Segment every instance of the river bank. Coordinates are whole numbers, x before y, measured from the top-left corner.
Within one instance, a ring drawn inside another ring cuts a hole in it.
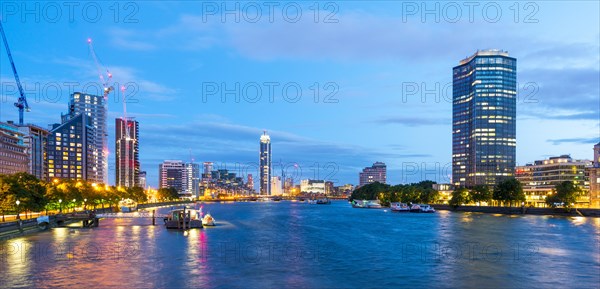
[[[6,240],[26,235],[33,234],[46,230],[49,227],[56,227],[58,226],[56,220],[58,215],[49,215],[49,226],[47,227],[43,226],[39,226],[36,218],[24,219],[16,221],[0,223],[0,240]],[[153,203],[139,204],[137,209],[142,209],[165,206],[174,205],[190,204],[190,201],[177,201],[173,202],[167,202]],[[101,208],[95,209],[96,213],[110,213],[114,211],[114,208],[110,207],[108,208]],[[74,222],[68,222],[61,225],[67,225]]]
[[[436,210],[444,210],[460,212],[474,212],[496,214],[519,214],[542,215],[569,216],[599,217],[600,217],[600,209],[578,208],[569,209],[559,208],[546,208],[524,207],[504,207],[482,206],[463,206],[455,207],[448,205],[443,205],[439,204],[437,205],[433,205]]]

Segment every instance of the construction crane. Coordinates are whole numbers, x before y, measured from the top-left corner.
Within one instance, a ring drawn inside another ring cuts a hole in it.
[[[124,168],[125,176],[123,184],[126,187],[131,187],[135,186],[133,176],[130,176],[130,166],[133,166],[132,159],[130,155],[130,143],[132,140],[130,134],[130,130],[133,125],[133,119],[129,119],[127,115],[125,93],[126,87],[121,84],[120,90],[123,97],[123,116],[125,136],[125,155],[124,153],[125,160],[125,164]],[[100,63],[92,43],[92,38],[87,38],[90,53],[95,63],[100,80],[103,87],[104,103],[106,107],[108,103],[108,95],[115,89],[110,83],[113,76],[111,72]],[[120,181],[122,176],[118,176]],[[120,170],[118,174],[122,174]]]
[[[18,108],[19,112],[19,125],[24,125],[24,111],[30,112],[30,108],[27,101],[27,100],[16,69],[5,33],[1,21],[0,23],[0,32],[2,36],[5,48],[12,68],[13,74],[19,90],[20,95],[17,101],[14,105]]]

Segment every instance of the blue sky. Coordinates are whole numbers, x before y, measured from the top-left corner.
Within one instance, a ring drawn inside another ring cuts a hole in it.
[[[127,105],[128,116],[134,116],[140,123],[140,158],[150,185],[157,186],[158,163],[166,159],[209,161],[237,172],[256,174],[260,133],[266,129],[271,136],[276,175],[281,171],[280,161],[293,173],[290,164],[298,162],[301,172],[295,172],[296,178],[318,178],[356,184],[360,169],[378,160],[387,163],[389,183],[401,183],[429,179],[448,183],[451,157],[451,107],[449,89],[452,67],[478,49],[497,48],[506,50],[518,60],[519,94],[517,132],[517,163],[521,164],[559,154],[571,154],[574,158],[591,159],[593,144],[600,140],[600,32],[599,7],[597,1],[495,2],[320,2],[318,16],[313,2],[277,2],[270,20],[269,5],[262,2],[182,2],[175,1],[107,2],[79,2],[74,6],[60,2],[37,2],[3,1],[0,5],[2,21],[33,112],[26,113],[26,121],[42,126],[59,121],[61,112],[65,112],[70,86],[78,90],[98,82],[97,72],[85,41],[91,37],[100,60],[114,75],[114,81],[134,84],[125,92],[132,97]],[[14,82],[3,46],[0,57],[1,102],[0,121],[16,120]],[[123,115],[123,106],[114,94],[109,102],[109,143],[114,147],[114,118]],[[110,183],[115,182],[111,168]]]

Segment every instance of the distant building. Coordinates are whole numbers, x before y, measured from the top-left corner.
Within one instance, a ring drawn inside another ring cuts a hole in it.
[[[260,195],[271,195],[271,176],[272,166],[271,143],[270,136],[266,134],[266,130],[260,138],[259,168],[260,172]]]
[[[95,135],[94,148],[96,157],[94,161],[98,163],[94,166],[97,169],[91,173],[97,175],[91,178],[98,180],[98,182],[106,184],[108,183],[108,144],[107,107],[103,96],[92,95],[79,92],[75,92],[70,96],[69,109],[69,114],[74,115],[81,113],[90,117],[89,125],[93,126]]]
[[[585,191],[589,191],[589,181],[585,171],[591,167],[592,162],[588,160],[574,160],[568,155],[561,155],[563,156],[551,157],[546,160],[538,160],[531,164],[516,167],[515,174],[516,179],[521,182],[526,196],[526,201],[527,205],[538,206],[546,206],[545,201],[547,195],[553,192],[555,186],[565,181],[571,181]],[[589,197],[587,196],[578,201],[579,204],[589,202]]]
[[[354,186],[351,184],[347,184],[340,186],[336,187],[337,194],[340,195],[350,195],[354,189]]]
[[[282,182],[281,177],[279,176],[273,176],[271,179],[271,185],[270,183],[271,189],[271,195],[273,195],[278,196],[283,195]]]
[[[47,153],[48,163],[48,180],[55,179],[79,179],[94,183],[102,183],[103,180],[98,172],[99,169],[97,160],[96,133],[94,126],[90,123],[92,119],[86,114],[70,112],[69,114],[62,116],[62,124],[54,124],[48,137]]]
[[[507,52],[496,50],[483,50],[476,53],[460,62],[453,70],[452,169],[452,183],[457,186],[470,187],[477,185],[495,185],[505,178],[514,176],[516,147],[516,59],[508,56]]]
[[[326,188],[325,181],[321,180],[314,180],[304,179],[306,180],[301,180],[300,185],[300,189],[301,193],[316,194],[325,194],[326,192]]]
[[[24,136],[17,126],[8,123],[0,122],[0,174],[12,174],[20,172],[29,172],[29,156],[27,153],[28,147],[23,141]]]
[[[600,142],[594,146],[593,151],[594,149],[594,155],[593,164],[591,168],[589,168],[589,178],[590,184],[589,193],[590,203],[590,207],[595,208],[600,208]]]
[[[175,188],[179,194],[183,194],[185,190],[183,178],[184,178],[185,164],[182,160],[166,160],[161,164],[159,164],[159,188]]]
[[[133,187],[139,185],[140,162],[139,161],[139,123],[133,119],[115,118],[115,162],[116,166],[115,177],[115,182],[117,186],[126,187]]]
[[[247,188],[252,191],[253,189],[254,191],[254,183],[253,176],[252,174],[248,174],[247,177]]]
[[[147,188],[147,175],[146,171],[140,171],[139,176],[139,181],[138,186],[145,189]]]
[[[452,192],[454,191],[455,187],[453,184],[433,184],[432,187],[435,190],[439,193],[438,196],[438,201],[444,203],[444,204],[448,204],[452,196]]]
[[[334,183],[331,181],[326,181],[325,184],[325,194],[328,195],[333,195],[334,193]]]
[[[192,163],[186,163],[184,172],[182,177],[183,177],[182,185],[184,190],[183,189],[183,194],[196,198],[200,197],[199,196],[200,171],[200,164]]]
[[[372,183],[377,182],[384,184],[386,183],[386,167],[385,163],[381,162],[376,162],[370,167],[365,167],[362,172],[359,173],[359,186],[361,186]]]
[[[28,160],[28,172],[41,180],[45,180],[47,176],[47,144],[49,131],[45,129],[32,124],[26,124],[18,127],[19,131],[23,134],[23,142],[27,148]]]

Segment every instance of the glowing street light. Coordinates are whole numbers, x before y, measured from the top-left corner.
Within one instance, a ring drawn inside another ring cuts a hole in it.
[[[60,199],[58,200],[59,204],[59,213],[62,213],[62,199]]]
[[[17,219],[20,219],[19,210],[20,200],[16,200],[17,210]]]

